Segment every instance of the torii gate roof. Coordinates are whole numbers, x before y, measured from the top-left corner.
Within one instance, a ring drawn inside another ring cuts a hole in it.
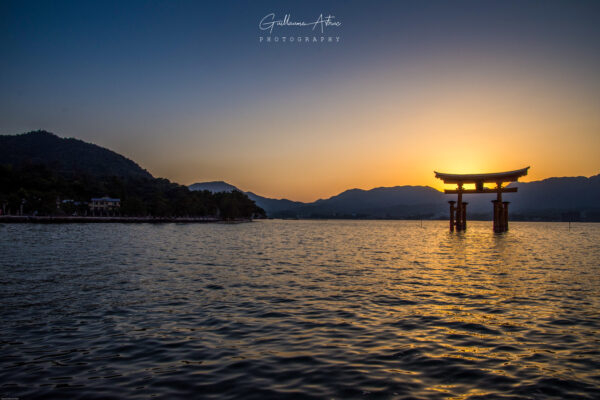
[[[517,181],[519,177],[527,175],[528,170],[530,167],[528,167],[512,171],[491,173],[473,174],[453,174],[434,171],[436,177],[444,181],[444,183],[479,183],[477,182],[485,183],[508,182]]]

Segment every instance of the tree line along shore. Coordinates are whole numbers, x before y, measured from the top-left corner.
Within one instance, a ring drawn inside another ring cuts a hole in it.
[[[18,166],[4,165],[0,166],[0,213],[4,222],[37,221],[59,221],[63,222],[76,221],[104,221],[109,218],[116,222],[150,222],[167,219],[182,221],[206,222],[220,220],[240,220],[265,217],[265,212],[244,194],[238,191],[215,193],[207,191],[190,191],[187,187],[173,183],[165,179],[139,177],[95,176],[84,173],[71,173],[67,176],[63,176],[45,165],[27,164]],[[14,218],[16,216],[29,218]]]

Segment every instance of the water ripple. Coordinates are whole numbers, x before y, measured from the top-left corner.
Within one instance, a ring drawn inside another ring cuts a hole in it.
[[[488,223],[472,222],[466,234],[447,234],[445,222],[375,221],[264,221],[238,225],[0,225],[0,293],[2,324],[0,328],[0,397],[105,399],[110,398],[257,398],[463,399],[600,398],[600,224],[574,224],[569,231],[563,224],[514,223],[506,234],[492,235]]]

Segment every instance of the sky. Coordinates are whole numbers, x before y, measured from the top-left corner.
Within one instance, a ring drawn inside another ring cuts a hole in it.
[[[306,201],[329,197],[347,189],[407,185],[428,185],[441,189],[444,185],[434,177],[433,170],[456,173],[495,172],[532,166],[524,182],[555,176],[588,176],[600,173],[600,1],[425,1],[96,1],[0,1],[0,134],[14,134],[41,129],[101,145],[129,157],[153,174],[183,184],[219,179],[264,196]],[[260,29],[260,21],[283,20],[287,13],[291,22],[306,22],[305,26],[274,26],[272,31]],[[321,15],[341,25],[314,25]]]

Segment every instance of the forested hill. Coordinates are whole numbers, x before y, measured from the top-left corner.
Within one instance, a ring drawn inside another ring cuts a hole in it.
[[[19,135],[0,136],[0,214],[51,215],[88,215],[90,198],[107,196],[121,199],[118,213],[124,216],[186,217],[211,216],[227,219],[251,218],[265,215],[264,211],[244,194],[238,191],[223,193],[212,193],[208,191],[191,191],[186,187],[165,179],[156,178],[133,161],[107,149],[75,139],[64,139],[42,130]]]
[[[39,165],[44,165],[63,175],[88,174],[95,177],[108,176],[115,176],[123,178],[152,178],[151,174],[133,161],[117,153],[102,147],[73,138],[61,138],[49,132],[41,130],[17,135],[8,135],[0,136],[0,164],[18,166],[26,164]]]

